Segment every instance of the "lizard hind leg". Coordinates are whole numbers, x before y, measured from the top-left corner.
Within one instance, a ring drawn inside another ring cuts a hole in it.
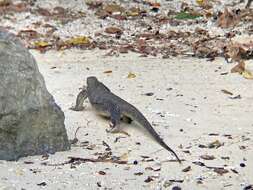
[[[127,132],[121,129],[120,124],[114,125],[111,121],[110,124],[110,129],[106,129],[106,132],[111,133],[120,133],[125,135],[130,136]]]
[[[107,129],[106,132],[113,133],[121,133],[126,135],[129,136],[129,134],[121,129],[120,124],[121,119],[121,115],[120,111],[116,110],[118,109],[114,109],[111,111],[110,120],[110,129]]]
[[[118,124],[116,125],[111,122],[110,122],[109,126],[110,124],[110,129],[105,130],[110,133],[120,133],[121,131],[121,129],[120,124]]]

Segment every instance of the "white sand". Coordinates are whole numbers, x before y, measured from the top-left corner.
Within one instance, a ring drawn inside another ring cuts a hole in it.
[[[91,51],[70,50],[62,52],[51,51],[44,54],[32,52],[36,58],[41,72],[45,78],[47,87],[63,110],[66,118],[65,123],[69,139],[73,139],[76,128],[81,127],[77,134],[78,142],[89,141],[89,145],[95,145],[94,150],[88,150],[79,143],[69,151],[56,153],[44,161],[41,156],[23,158],[16,162],[0,161],[0,189],[24,189],[28,190],[45,189],[99,189],[97,182],[101,183],[101,189],[165,189],[166,180],[184,180],[183,183],[172,183],[167,189],[177,185],[185,189],[242,189],[246,186],[253,183],[252,161],[253,155],[253,142],[252,138],[253,130],[253,121],[252,117],[253,109],[253,86],[251,80],[247,80],[236,74],[221,75],[221,73],[229,72],[233,65],[227,64],[222,58],[210,63],[205,60],[186,58],[163,59],[150,57],[142,58],[134,54],[128,54],[117,57],[105,57],[103,51]],[[124,126],[130,137],[120,134],[108,134],[104,131],[108,126],[108,121],[102,119],[92,110],[88,101],[84,102],[87,110],[79,112],[68,110],[74,103],[80,87],[85,84],[85,78],[91,75],[95,75],[114,92],[140,109],[168,144],[172,148],[178,153],[179,157],[186,160],[181,165],[175,162],[162,162],[174,157],[152,140],[146,132],[133,124]],[[138,165],[122,165],[107,163],[85,163],[78,165],[74,168],[70,168],[70,164],[55,167],[40,165],[44,162],[53,163],[60,163],[68,160],[67,156],[79,156],[85,158],[95,158],[94,153],[104,153],[106,147],[102,145],[103,140],[111,147],[113,155],[120,156],[125,154],[124,158],[130,163],[137,159]],[[191,163],[199,160],[209,166],[225,166],[230,172],[220,176],[212,170]],[[217,149],[199,148],[199,144],[206,144],[218,140],[225,145]],[[228,95],[221,92],[222,88],[234,92],[234,96],[241,94],[241,99],[230,99]],[[216,157],[211,161],[200,159],[200,156],[205,154],[212,155]],[[142,162],[141,155],[150,156],[156,162]],[[143,181],[149,176],[154,176],[154,181],[147,183]],[[148,167],[161,168],[161,171],[144,170]],[[129,72],[136,74],[136,78],[128,79],[127,76]],[[193,169],[185,173],[181,171],[189,165]],[[113,142],[118,136],[123,137],[117,143]],[[154,92],[153,96],[142,95],[149,92]],[[141,176],[133,175],[138,172],[144,172]],[[240,167],[239,163],[245,163],[247,167]],[[209,133],[217,133],[219,136],[210,136]],[[34,164],[24,164],[25,161],[32,161]],[[102,73],[109,70],[113,70],[111,74]],[[223,136],[224,134],[231,135],[232,139]],[[246,150],[241,150],[238,146],[245,146]],[[235,169],[239,174],[234,173],[229,169]],[[36,185],[43,182],[47,184],[44,186]],[[102,170],[106,175],[97,174]],[[229,160],[220,159],[229,156]],[[201,178],[202,184],[196,182]],[[190,154],[182,151],[189,150]]]

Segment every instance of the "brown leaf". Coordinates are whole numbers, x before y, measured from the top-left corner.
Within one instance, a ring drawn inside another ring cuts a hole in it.
[[[111,14],[116,13],[120,13],[124,12],[125,9],[119,5],[115,4],[109,4],[105,6],[104,9],[107,13]]]
[[[13,3],[12,2],[11,0],[10,0],[0,0],[0,6],[7,6]]]
[[[216,149],[224,145],[224,143],[222,143],[218,140],[216,140],[208,144],[208,148],[216,148]]]
[[[239,62],[244,58],[249,57],[249,55],[248,55],[251,49],[250,44],[243,44],[236,42],[231,42],[233,43],[228,43],[225,47],[226,53],[225,51],[225,56],[226,58],[230,58],[233,60],[231,61]]]
[[[34,162],[32,161],[24,161],[24,164],[34,164]]]
[[[245,71],[245,62],[244,61],[240,61],[236,66],[231,69],[231,73],[237,73],[237,72],[241,74],[242,73]]]
[[[120,28],[114,27],[107,27],[105,30],[106,33],[111,34],[122,34],[122,30]]]
[[[214,160],[216,158],[212,155],[202,155],[199,157],[205,160]]]
[[[247,79],[253,79],[253,75],[249,70],[245,70],[242,72],[242,76]]]
[[[108,70],[106,71],[102,72],[106,74],[112,73],[112,70]]]
[[[227,169],[221,168],[215,168],[213,171],[221,175],[222,175],[229,172]]]
[[[102,6],[103,4],[103,2],[102,1],[98,1],[90,0],[85,2],[86,4],[89,8],[90,9],[96,9]]]
[[[18,32],[17,36],[23,39],[28,39],[29,40],[38,38],[40,35],[37,31],[33,30],[22,30]]]
[[[131,72],[130,71],[127,77],[127,78],[131,79],[136,77],[137,76],[133,73]]]
[[[213,7],[210,0],[197,0],[195,1],[199,4],[200,8],[201,6],[202,8],[207,10],[212,8]]]
[[[14,4],[10,6],[11,10],[16,12],[20,12],[27,11],[27,4],[25,3],[16,3],[18,4]]]
[[[121,46],[119,49],[119,53],[128,53],[129,47],[125,46]]]
[[[158,171],[162,170],[161,169],[161,167],[155,167],[157,168],[153,167],[146,167],[145,170]]]
[[[233,95],[233,93],[227,90],[223,89],[220,91],[224,93],[224,94]]]
[[[122,15],[117,15],[119,14],[115,15],[111,15],[110,17],[115,19],[118,20],[126,20],[126,16]]]
[[[62,7],[58,6],[53,9],[53,14],[56,15],[64,15],[66,13],[66,9],[65,9]]]
[[[45,41],[37,41],[35,42],[34,43],[35,49],[40,48],[44,48],[51,45],[47,42]]]
[[[249,79],[253,79],[253,73],[252,75],[251,71],[247,70],[245,67],[245,62],[241,60],[238,64],[231,69],[231,73],[237,73],[241,74],[244,78]]]
[[[236,26],[239,22],[239,16],[238,16],[234,13],[230,12],[226,7],[224,11],[220,16],[219,15],[217,22],[219,27],[224,28],[228,28]]]
[[[39,7],[37,10],[37,13],[43,16],[51,16],[51,14],[49,10],[42,8]]]
[[[0,0],[0,15],[6,14],[10,12],[23,12],[28,10],[27,5],[27,3],[22,3],[24,2],[13,4],[13,2],[12,1],[4,0]],[[2,6],[1,4],[2,1]]]
[[[77,37],[73,37],[70,39],[65,41],[64,44],[68,46],[70,45],[77,46],[86,46],[90,45],[90,41],[88,37],[84,36],[79,36]]]
[[[154,181],[154,179],[152,177],[148,176],[148,178],[143,181],[147,183],[148,183],[152,181]]]
[[[191,166],[189,166],[185,168],[181,171],[183,172],[187,172],[191,170]]]
[[[96,11],[95,15],[96,15],[101,19],[103,19],[109,16],[110,14],[104,10],[102,9],[98,9],[100,10]]]
[[[139,16],[141,14],[141,10],[139,8],[133,7],[131,8],[126,12],[127,16],[133,16],[131,17]]]
[[[139,176],[144,174],[142,173],[144,172],[137,172],[133,174]]]

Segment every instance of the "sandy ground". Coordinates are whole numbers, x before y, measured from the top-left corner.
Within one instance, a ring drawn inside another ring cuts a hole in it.
[[[51,51],[43,54],[33,51],[41,72],[45,78],[47,87],[63,110],[66,118],[65,123],[69,138],[73,140],[75,131],[79,127],[81,127],[77,133],[78,143],[72,146],[71,151],[55,153],[46,160],[40,156],[23,158],[16,162],[0,161],[0,189],[34,190],[39,189],[165,189],[171,189],[176,186],[189,190],[196,189],[242,189],[248,185],[253,184],[252,160],[253,156],[253,142],[252,138],[253,130],[253,98],[252,94],[253,88],[252,81],[244,79],[240,75],[228,73],[233,66],[225,63],[224,59],[218,59],[212,63],[202,59],[181,58],[165,59],[149,57],[141,57],[135,54],[122,55],[118,57],[105,57],[103,51],[93,51],[70,50],[62,52]],[[124,128],[131,136],[120,134],[108,134],[104,131],[108,126],[108,121],[101,118],[92,110],[87,100],[85,104],[85,110],[80,112],[72,111],[68,109],[74,105],[75,97],[85,82],[86,77],[95,75],[115,93],[139,108],[169,145],[178,153],[179,157],[186,160],[180,165],[176,162],[169,162],[174,157],[162,148],[142,129],[134,124],[128,125],[124,123]],[[101,153],[105,151],[104,141],[111,147],[113,155],[122,157],[130,164],[94,163],[87,162],[73,167],[69,164],[61,166],[46,166],[41,163],[61,163],[68,160],[68,156],[78,156],[84,158],[94,158],[96,153]],[[201,161],[208,166],[219,167],[225,167],[229,172],[221,175],[210,169],[193,164],[194,161]],[[201,148],[201,145],[207,145],[217,140],[223,145],[218,148]],[[204,160],[199,157],[203,155],[214,155],[214,160]],[[87,141],[92,150],[87,149],[80,143]],[[148,156],[155,160],[148,162],[143,160],[142,156]],[[187,172],[181,172],[186,166],[191,166],[191,170]],[[222,93],[222,89],[232,92],[233,96]],[[136,74],[135,78],[126,78],[130,72]],[[154,181],[145,182],[149,175]],[[241,99],[230,99],[238,95],[242,96]],[[155,94],[152,96],[144,95],[151,92]],[[169,180],[180,180],[173,183]],[[122,137],[116,142],[116,137]],[[113,71],[110,73],[103,73],[106,71]],[[136,166],[132,163],[137,160]]]

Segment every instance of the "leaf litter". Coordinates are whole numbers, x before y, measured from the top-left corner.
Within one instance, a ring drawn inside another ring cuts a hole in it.
[[[99,48],[100,49],[108,50],[108,56],[112,56],[124,53],[133,52],[141,54],[143,56],[160,56],[167,58],[174,56],[192,56],[202,58],[206,58],[211,61],[218,57],[223,57],[227,60],[231,59],[236,62],[253,57],[253,41],[247,43],[233,42],[233,37],[240,33],[250,33],[250,26],[253,20],[253,9],[238,9],[236,6],[232,7],[226,7],[222,10],[218,9],[219,3],[215,1],[200,0],[196,0],[197,6],[193,4],[182,2],[179,9],[168,9],[168,4],[155,1],[134,1],[130,3],[114,1],[86,0],[82,6],[88,6],[88,11],[82,8],[76,9],[65,8],[61,6],[47,8],[33,2],[28,1],[21,4],[16,4],[9,0],[4,0],[0,6],[0,12],[5,14],[0,17],[4,21],[13,16],[13,12],[22,12],[31,14],[30,18],[40,16],[40,20],[36,23],[31,22],[30,26],[17,31],[17,35],[23,39],[28,48],[35,49],[44,52],[52,49],[59,50],[72,48],[89,49]],[[100,23],[101,30],[91,30],[85,33],[71,36],[60,35],[64,33],[63,28],[72,23],[79,22],[80,18],[84,21],[78,24],[88,26],[83,24],[88,22],[91,24]],[[206,26],[206,22],[213,28],[233,28],[233,32],[225,32],[215,33]],[[242,71],[242,76],[247,79],[252,79],[253,77],[250,70]],[[97,16],[95,20],[90,20],[90,16]],[[14,26],[4,25],[4,27],[16,27],[14,22]],[[187,31],[186,26],[191,26]],[[179,27],[178,29],[171,27],[172,26]],[[241,27],[243,24],[248,27]],[[104,20],[108,23],[104,25]],[[194,32],[191,28],[196,28]]]

